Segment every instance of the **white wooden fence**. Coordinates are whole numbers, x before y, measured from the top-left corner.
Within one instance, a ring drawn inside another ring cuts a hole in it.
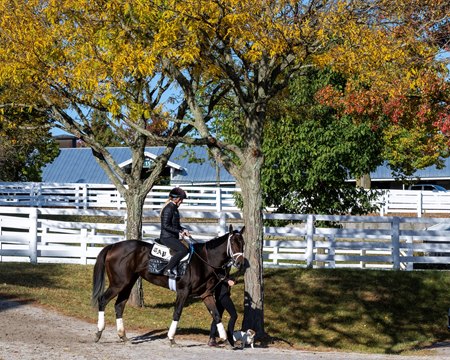
[[[0,186],[0,206],[58,207],[84,209],[126,209],[126,203],[114,185],[102,184],[79,184],[37,183],[8,183],[2,182]],[[183,208],[188,209],[194,209],[200,211],[234,211],[238,210],[235,204],[233,194],[241,190],[237,188],[215,187],[182,186],[188,194],[188,199],[184,200]],[[149,210],[161,208],[173,186],[155,186],[148,194],[143,208]]]
[[[420,217],[424,214],[450,214],[450,192],[419,191],[413,190],[388,190],[382,195],[378,201],[380,204],[380,214],[382,215],[396,213],[413,213]]]
[[[0,206],[61,207],[83,209],[116,209],[120,210],[126,208],[125,201],[113,185],[101,184],[68,184],[46,183],[8,183],[2,182],[0,186]],[[412,213],[420,217],[424,214],[450,214],[450,193],[427,191],[399,190],[383,190],[376,202],[380,208],[380,216],[403,213]],[[189,196],[183,206],[186,210],[205,211],[238,211],[232,194],[241,190],[238,188],[185,186]],[[166,199],[171,186],[155,186],[146,198],[144,209],[150,210],[159,209]]]
[[[287,220],[290,225],[266,227],[264,231],[263,258],[265,267],[364,268],[398,269],[411,270],[418,264],[450,264],[450,219],[439,218],[339,216],[277,214],[265,214],[265,220]],[[125,210],[62,209],[19,207],[0,207],[0,262],[16,261],[38,263],[70,263],[93,264],[98,253],[104,245],[123,240]],[[203,241],[225,232],[228,224],[233,223],[236,228],[242,226],[241,214],[237,212],[194,212],[185,210],[180,213],[186,221],[192,219],[189,223],[184,222],[197,241]],[[145,212],[146,221],[143,228],[144,241],[152,241],[159,236],[158,211],[149,210]],[[75,220],[83,216],[82,221],[55,220],[55,216],[69,216]],[[326,226],[327,222],[340,223],[340,228]],[[112,218],[116,222],[106,222]]]

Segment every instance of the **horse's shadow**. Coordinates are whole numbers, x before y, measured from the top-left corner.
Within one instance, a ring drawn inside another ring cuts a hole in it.
[[[167,329],[161,330],[156,329],[158,330],[153,330],[147,333],[142,335],[136,336],[130,339],[131,344],[137,344],[144,343],[156,340],[161,340],[166,338],[167,336]]]
[[[131,344],[138,344],[145,343],[157,340],[162,340],[167,339],[167,329],[156,329],[142,335],[136,336],[130,339]],[[179,335],[196,333],[197,334],[204,334],[206,335],[210,333],[202,329],[195,329],[189,328],[191,329],[181,329],[178,333]],[[196,347],[203,346],[206,344],[198,343],[183,345],[182,346],[178,345],[180,347]]]

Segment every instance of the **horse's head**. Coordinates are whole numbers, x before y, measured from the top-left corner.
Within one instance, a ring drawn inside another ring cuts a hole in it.
[[[231,257],[232,265],[239,269],[243,268],[244,262],[244,241],[243,234],[245,229],[245,225],[240,231],[232,229],[234,228],[230,224],[229,228],[227,250],[227,254]]]

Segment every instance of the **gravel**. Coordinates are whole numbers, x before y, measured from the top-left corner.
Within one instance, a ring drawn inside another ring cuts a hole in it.
[[[433,360],[450,359],[450,341],[445,343],[437,344],[424,355],[418,356],[414,355],[410,356],[380,355],[336,352],[325,352],[303,351],[280,348],[275,346],[238,349],[212,348],[197,339],[177,338],[178,347],[170,347],[165,333],[150,332],[146,334],[128,333],[129,342],[124,343],[119,341],[114,326],[107,326],[100,341],[95,344],[94,337],[97,325],[69,317],[30,304],[0,299],[0,360],[46,360],[50,359],[67,360],[97,360],[110,359],[133,360],[150,359],[154,360],[165,359],[194,359],[219,358],[223,360],[247,359],[270,360],[289,360],[293,359],[312,360],[354,360],[358,359],[377,360]]]

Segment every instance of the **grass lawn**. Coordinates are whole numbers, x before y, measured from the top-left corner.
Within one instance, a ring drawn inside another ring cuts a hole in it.
[[[450,334],[447,330],[447,312],[450,305],[450,271],[426,271],[404,272],[396,271],[308,269],[267,269],[264,274],[265,314],[265,331],[279,345],[288,345],[305,349],[328,349],[377,353],[404,354],[435,342],[450,339]],[[92,334],[96,331],[97,311],[90,306],[92,266],[45,264],[34,265],[23,263],[0,263],[0,297],[30,301],[65,314],[92,322]],[[126,329],[145,332],[156,331],[166,331],[170,325],[175,297],[173,292],[144,282],[144,308],[126,307],[124,319]],[[181,335],[207,337],[211,319],[203,303],[198,299],[192,299],[184,310],[177,333]],[[233,297],[239,314],[238,329],[243,316],[243,286],[242,281],[233,288]],[[115,325],[113,303],[107,306],[106,317],[107,324]]]

